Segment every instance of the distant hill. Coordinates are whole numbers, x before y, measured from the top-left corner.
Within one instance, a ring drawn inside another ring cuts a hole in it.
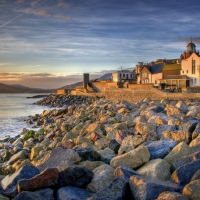
[[[20,85],[5,85],[7,84],[0,83],[0,93],[53,93],[57,91],[54,89],[47,90],[43,89],[35,88],[31,88]]]
[[[0,93],[54,93],[58,90],[56,89],[47,89],[35,88],[31,88],[21,85],[8,85],[1,83],[0,84]],[[83,82],[79,82],[72,84],[63,86],[63,87],[57,89],[74,89],[78,86],[82,86],[83,84]]]
[[[74,89],[79,86],[82,86],[83,84],[83,82],[78,82],[76,83],[64,86],[58,89]]]

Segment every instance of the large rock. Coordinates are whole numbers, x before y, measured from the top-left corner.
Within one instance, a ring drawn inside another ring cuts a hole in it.
[[[167,104],[165,108],[166,114],[169,116],[171,116],[179,114],[182,112],[183,112],[185,111],[178,108],[175,106],[168,104]]]
[[[0,200],[11,200],[9,198],[4,196],[0,194]]]
[[[200,149],[200,135],[198,135],[194,140],[193,139],[189,145],[191,147],[198,149]]]
[[[157,198],[162,192],[167,191],[177,192],[181,193],[182,191],[182,187],[170,182],[160,181],[155,179],[134,175],[136,176],[131,176],[130,179],[129,183],[130,185],[132,195],[134,200],[152,200]]]
[[[200,133],[200,121],[196,126],[196,127],[192,134],[192,139],[195,139]]]
[[[1,182],[2,189],[4,190],[4,194],[7,196],[11,197],[11,198],[15,197],[18,193],[17,188],[17,182],[22,179],[28,179],[33,177],[39,174],[39,170],[35,167],[33,166],[25,165],[18,171],[11,175],[7,175]]]
[[[124,153],[126,153],[134,149],[138,146],[144,142],[145,138],[146,137],[142,137],[141,135],[132,135],[125,137],[122,141],[120,148],[119,147],[118,154],[120,155]]]
[[[93,170],[94,176],[92,180],[88,185],[87,188],[94,192],[97,192],[102,189],[108,186],[109,186],[110,182],[113,180],[114,176],[114,169],[109,165],[106,164],[102,165],[98,167]]]
[[[79,188],[75,187],[67,186],[68,187],[63,187],[59,189],[58,190],[56,194],[56,200],[88,200],[88,198],[92,197],[92,196],[94,193],[86,189]]]
[[[43,147],[42,145],[34,147],[31,149],[30,160],[32,160],[38,156],[40,151],[44,148]]]
[[[110,184],[108,187],[104,188],[103,189],[99,191],[90,198],[90,200],[99,200],[103,199],[116,200],[120,200],[124,199],[124,198],[126,194],[127,185],[125,179],[121,178],[115,178]]]
[[[176,130],[174,131],[164,131],[161,136],[161,139],[172,139],[176,141],[178,143],[179,143],[183,141],[186,143],[189,143],[190,141],[190,137],[191,137],[189,132],[188,131]]]
[[[186,131],[191,132],[189,133],[193,133],[196,127],[199,122],[198,120],[191,120],[187,121],[183,121],[183,123],[179,126],[179,130]]]
[[[157,141],[150,141],[142,144],[148,148],[150,155],[150,160],[159,158],[163,158],[167,155],[168,155],[171,150],[177,145],[177,142],[173,140],[161,140]]]
[[[81,159],[77,153],[73,150],[69,149],[63,149],[59,147],[55,149],[52,152],[46,156],[44,157],[46,158],[41,158],[39,162],[36,164],[37,168],[41,171],[45,170],[47,168],[53,168],[58,166],[67,165],[71,164],[78,163]]]
[[[130,177],[134,175],[139,175],[137,171],[136,173],[136,171],[126,167],[122,166],[118,167],[117,167],[114,172],[114,176],[115,178],[117,177],[125,179],[128,183],[130,178]]]
[[[183,195],[184,195],[188,197],[189,199],[194,200],[199,200],[200,194],[200,180],[195,180],[193,181],[192,181],[184,187],[183,192],[182,191]]]
[[[103,161],[93,161],[85,160],[87,161],[83,161],[78,164],[87,168],[92,171],[96,168],[106,163],[102,162]]]
[[[29,153],[25,150],[21,150],[23,151],[20,151],[12,156],[9,160],[8,163],[10,165],[14,164],[15,162],[21,159],[24,160],[29,157]]]
[[[85,167],[78,165],[69,165],[71,166],[67,166],[59,167],[59,174],[58,183],[59,187],[71,186],[78,187],[83,187],[90,183],[93,177],[93,172]]]
[[[159,137],[161,134],[163,133],[161,132],[168,131],[175,131],[176,129],[176,127],[171,125],[162,124],[158,126],[156,130],[156,131]]]
[[[47,187],[51,187],[55,186],[58,182],[58,169],[56,168],[48,168],[46,169],[38,175],[30,179],[23,179],[19,180],[17,185],[18,191],[19,193],[23,191],[33,191],[41,189]]]
[[[165,191],[167,192],[163,192],[158,196],[157,200],[189,200],[187,197],[177,192],[173,192]]]
[[[109,141],[108,146],[111,150],[112,150],[117,154],[120,147],[120,144],[114,139],[113,139]]]
[[[200,179],[200,169],[198,170],[197,170],[195,174],[193,176],[191,180],[192,181]]]
[[[115,157],[111,160],[110,165],[115,168],[121,166],[123,166],[134,169],[140,166],[146,162],[149,161],[150,155],[150,154],[147,147],[143,146],[141,146],[136,149],[132,150],[129,152]]]
[[[24,191],[16,196],[14,199],[15,200],[45,200],[43,199],[48,200],[54,200],[53,192],[55,192],[51,189],[47,188],[48,189],[44,189],[33,192],[28,191]]]
[[[191,148],[184,142],[182,142],[180,143],[172,149],[172,150],[165,158],[164,156],[165,161],[166,161],[170,164],[172,165],[176,160],[178,160],[184,156],[189,155],[191,152]]]
[[[74,148],[74,151],[78,153],[78,154],[81,159],[81,161],[89,160],[90,161],[100,161],[101,159],[101,155],[93,149],[91,148]]]
[[[172,171],[174,171],[180,167],[184,165],[190,164],[191,163],[197,160],[200,160],[200,151],[193,153],[182,157],[182,158],[177,159],[173,164],[172,167]]]
[[[153,178],[164,181],[169,180],[171,175],[170,168],[171,167],[165,160],[159,159],[154,159],[156,160],[152,160],[146,163],[136,171],[141,175],[151,178]]]
[[[151,123],[146,123],[148,122],[144,123],[146,122],[138,122],[135,127],[135,128],[141,135],[145,134],[150,135],[156,131],[156,125]]]
[[[189,183],[191,180],[193,176],[200,168],[200,160],[198,160],[193,162],[192,162],[179,167],[179,168],[174,171],[171,177],[171,180],[176,183],[181,185],[185,185]]]

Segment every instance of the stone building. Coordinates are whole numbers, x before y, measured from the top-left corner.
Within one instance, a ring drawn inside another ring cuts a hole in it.
[[[119,71],[112,73],[112,79],[111,77],[112,82],[132,82],[135,78],[135,74],[132,70],[132,72],[128,70],[123,70]]]

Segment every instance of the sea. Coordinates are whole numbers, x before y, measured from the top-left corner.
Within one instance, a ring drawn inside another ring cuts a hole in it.
[[[0,94],[0,138],[2,138],[6,136],[10,136],[13,137],[20,134],[23,128],[32,129],[33,125],[34,124],[30,125],[25,122],[25,121],[28,117],[29,116],[33,116],[33,115],[42,113],[43,110],[47,110],[51,108],[44,106],[34,105],[33,103],[42,99],[43,98],[25,98],[27,97],[31,97],[37,95],[42,95],[41,94],[25,93],[23,94]]]

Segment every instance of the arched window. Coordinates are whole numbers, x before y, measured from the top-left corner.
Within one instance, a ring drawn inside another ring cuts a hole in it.
[[[196,63],[194,59],[192,59],[192,74],[195,74],[195,70],[196,66],[195,67]]]

